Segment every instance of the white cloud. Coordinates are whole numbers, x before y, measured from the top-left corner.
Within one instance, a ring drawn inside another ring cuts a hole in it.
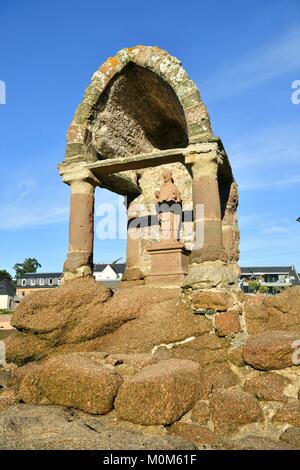
[[[265,128],[259,131],[249,133],[239,137],[238,141],[233,144],[230,149],[230,158],[233,168],[237,170],[252,167],[262,168],[267,166],[268,168],[282,166],[282,164],[299,165],[300,159],[300,141],[299,124],[292,124],[277,126],[270,128]]]
[[[275,226],[266,227],[261,230],[261,233],[264,234],[273,234],[288,233],[289,231],[290,230],[286,227],[285,227],[278,225],[273,225]]]
[[[276,126],[271,128],[267,128],[245,135],[239,135],[237,139],[233,144],[228,146],[228,151],[235,177],[239,184],[239,188],[241,191],[270,189],[279,190],[298,184],[300,180],[300,141],[299,124],[293,124],[288,125]]]
[[[242,92],[253,88],[263,83],[276,78],[290,72],[299,70],[300,66],[300,25],[296,25],[280,37],[276,38],[273,42],[265,45],[254,54],[250,56],[242,58],[235,64],[233,64],[224,70],[218,70],[215,74],[203,88],[207,90],[210,100],[222,98],[240,94]]]
[[[29,209],[31,208],[22,207],[24,208],[19,207],[7,206],[6,208],[2,208],[1,212],[0,221],[0,229],[5,230],[13,230],[43,225],[48,225],[57,223],[68,222],[69,207],[48,208],[40,209],[36,211]]]
[[[25,199],[35,191],[38,186],[38,185],[36,181],[32,179],[28,179],[28,177],[25,177],[19,184],[15,191],[15,196],[14,201],[15,203],[19,203]]]
[[[292,175],[280,178],[275,180],[273,179],[269,179],[264,181],[260,181],[253,179],[247,182],[241,182],[238,186],[240,191],[261,190],[269,189],[276,190],[282,190],[288,188],[292,186],[300,183],[300,174],[298,175]]]

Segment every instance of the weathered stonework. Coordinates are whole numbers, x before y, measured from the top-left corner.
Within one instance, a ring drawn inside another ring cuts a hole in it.
[[[153,194],[159,187],[162,168],[171,170],[175,183],[181,192],[183,221],[181,228],[180,239],[186,249],[191,251],[187,272],[173,282],[194,289],[238,289],[239,234],[236,215],[238,195],[228,158],[221,141],[212,134],[209,115],[196,86],[189,78],[179,61],[158,47],[137,46],[119,51],[115,56],[108,59],[94,74],[67,132],[66,158],[59,168],[62,178],[72,189],[70,220],[70,238],[68,258],[64,267],[64,279],[68,280],[76,277],[90,275],[93,256],[93,191],[95,186],[100,186],[128,196],[128,220],[134,224],[128,227],[127,264],[124,281],[140,284],[150,271],[150,256],[146,246],[159,239],[155,205]],[[77,189],[81,186],[91,185],[89,190]]]
[[[64,283],[59,289],[37,292],[25,298],[14,313],[12,324],[17,331],[6,339],[6,360],[15,364],[6,364],[4,389],[0,391],[0,448],[38,448],[43,445],[55,449],[56,441],[44,442],[47,426],[43,423],[41,441],[29,442],[24,439],[33,411],[39,413],[40,407],[53,419],[52,405],[61,412],[70,408],[74,422],[84,419],[85,424],[101,434],[110,426],[110,436],[120,436],[121,430],[134,431],[137,436],[153,434],[158,437],[154,448],[163,449],[164,436],[180,436],[200,449],[299,449],[300,383],[299,352],[298,348],[300,316],[299,308],[300,288],[294,287],[272,298],[267,320],[273,329],[266,331],[265,324],[256,322],[260,312],[265,315],[266,304],[261,304],[261,296],[248,297],[234,291],[227,292],[211,289],[207,292],[187,290],[183,296],[179,288],[163,288],[143,285],[119,290],[114,293],[90,277]],[[23,408],[24,420],[16,426],[7,426],[7,422],[13,423],[20,411],[19,407]],[[255,316],[249,318],[248,303],[257,302]],[[79,440],[81,448],[91,448],[91,443]],[[68,436],[69,441],[74,437],[74,429]],[[123,449],[129,448],[127,443],[121,443]],[[55,436],[61,437],[56,425]],[[277,323],[283,330],[274,330]],[[250,322],[255,324],[255,333]]]

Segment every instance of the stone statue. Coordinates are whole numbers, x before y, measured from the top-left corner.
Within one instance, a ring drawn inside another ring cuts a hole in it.
[[[180,238],[180,233],[182,212],[181,195],[172,177],[172,172],[169,170],[164,170],[162,176],[163,178],[163,182],[160,187],[160,190],[155,192],[155,196],[157,201],[157,209],[160,226],[160,233],[161,241],[169,240],[172,241],[178,241]]]

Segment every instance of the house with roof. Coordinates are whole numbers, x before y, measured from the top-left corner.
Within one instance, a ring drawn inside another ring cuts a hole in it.
[[[254,280],[258,281],[263,285],[268,287],[268,294],[276,294],[282,289],[296,285],[300,285],[300,278],[294,266],[256,267],[241,267],[240,284],[242,289],[245,293],[249,293],[249,283]],[[33,291],[57,288],[60,285],[63,274],[62,272],[53,272],[51,273],[27,273],[17,280],[17,293],[18,297],[22,298]],[[93,274],[96,280],[113,289],[117,288],[121,280],[125,270],[125,263],[114,263],[104,264],[94,264],[93,270]]]
[[[95,280],[103,283],[111,288],[117,287],[117,286],[121,280],[126,267],[125,263],[113,263],[111,264],[94,264],[93,273]]]
[[[262,285],[268,287],[268,294],[277,294],[282,290],[286,288],[291,287],[295,285],[300,285],[300,280],[299,275],[296,270],[294,266],[279,266],[261,267],[253,266],[251,267],[241,267],[241,271],[240,280],[241,287],[245,293],[249,293],[249,283],[254,280],[259,281]]]
[[[58,287],[61,284],[62,272],[51,272],[49,273],[25,273],[19,278],[17,278],[17,291],[16,289],[17,296],[21,298],[25,296],[34,291],[40,290],[51,289]]]
[[[22,298],[34,291],[40,290],[51,289],[55,288],[61,285],[61,281],[63,274],[62,272],[53,272],[51,273],[26,273],[17,279],[17,296]],[[125,263],[113,263],[109,264],[94,264],[93,273],[96,281],[104,283],[107,287],[116,288],[121,280],[125,269]]]
[[[9,279],[4,279],[0,281],[0,309],[9,310],[15,308],[15,307],[18,302],[18,300],[16,296],[16,288]]]

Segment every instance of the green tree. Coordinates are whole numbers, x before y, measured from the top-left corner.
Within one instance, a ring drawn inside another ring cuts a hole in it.
[[[250,292],[255,293],[253,294],[260,293],[264,294],[268,292],[268,287],[261,284],[260,281],[256,280],[253,280],[249,282],[249,286],[248,287]]]
[[[267,286],[263,285],[261,285],[259,291],[259,293],[265,294],[269,292],[269,290]]]
[[[282,292],[285,288],[282,286],[274,286],[273,288],[274,294],[278,294]]]
[[[8,271],[4,270],[0,270],[0,281],[6,279],[10,280],[11,282],[12,278],[12,277]]]
[[[41,267],[41,265],[36,258],[27,258],[22,262],[24,263],[18,263],[14,265],[13,269],[14,269],[16,274],[15,277],[17,278],[21,277],[24,273],[34,273],[38,270],[37,269]]]

